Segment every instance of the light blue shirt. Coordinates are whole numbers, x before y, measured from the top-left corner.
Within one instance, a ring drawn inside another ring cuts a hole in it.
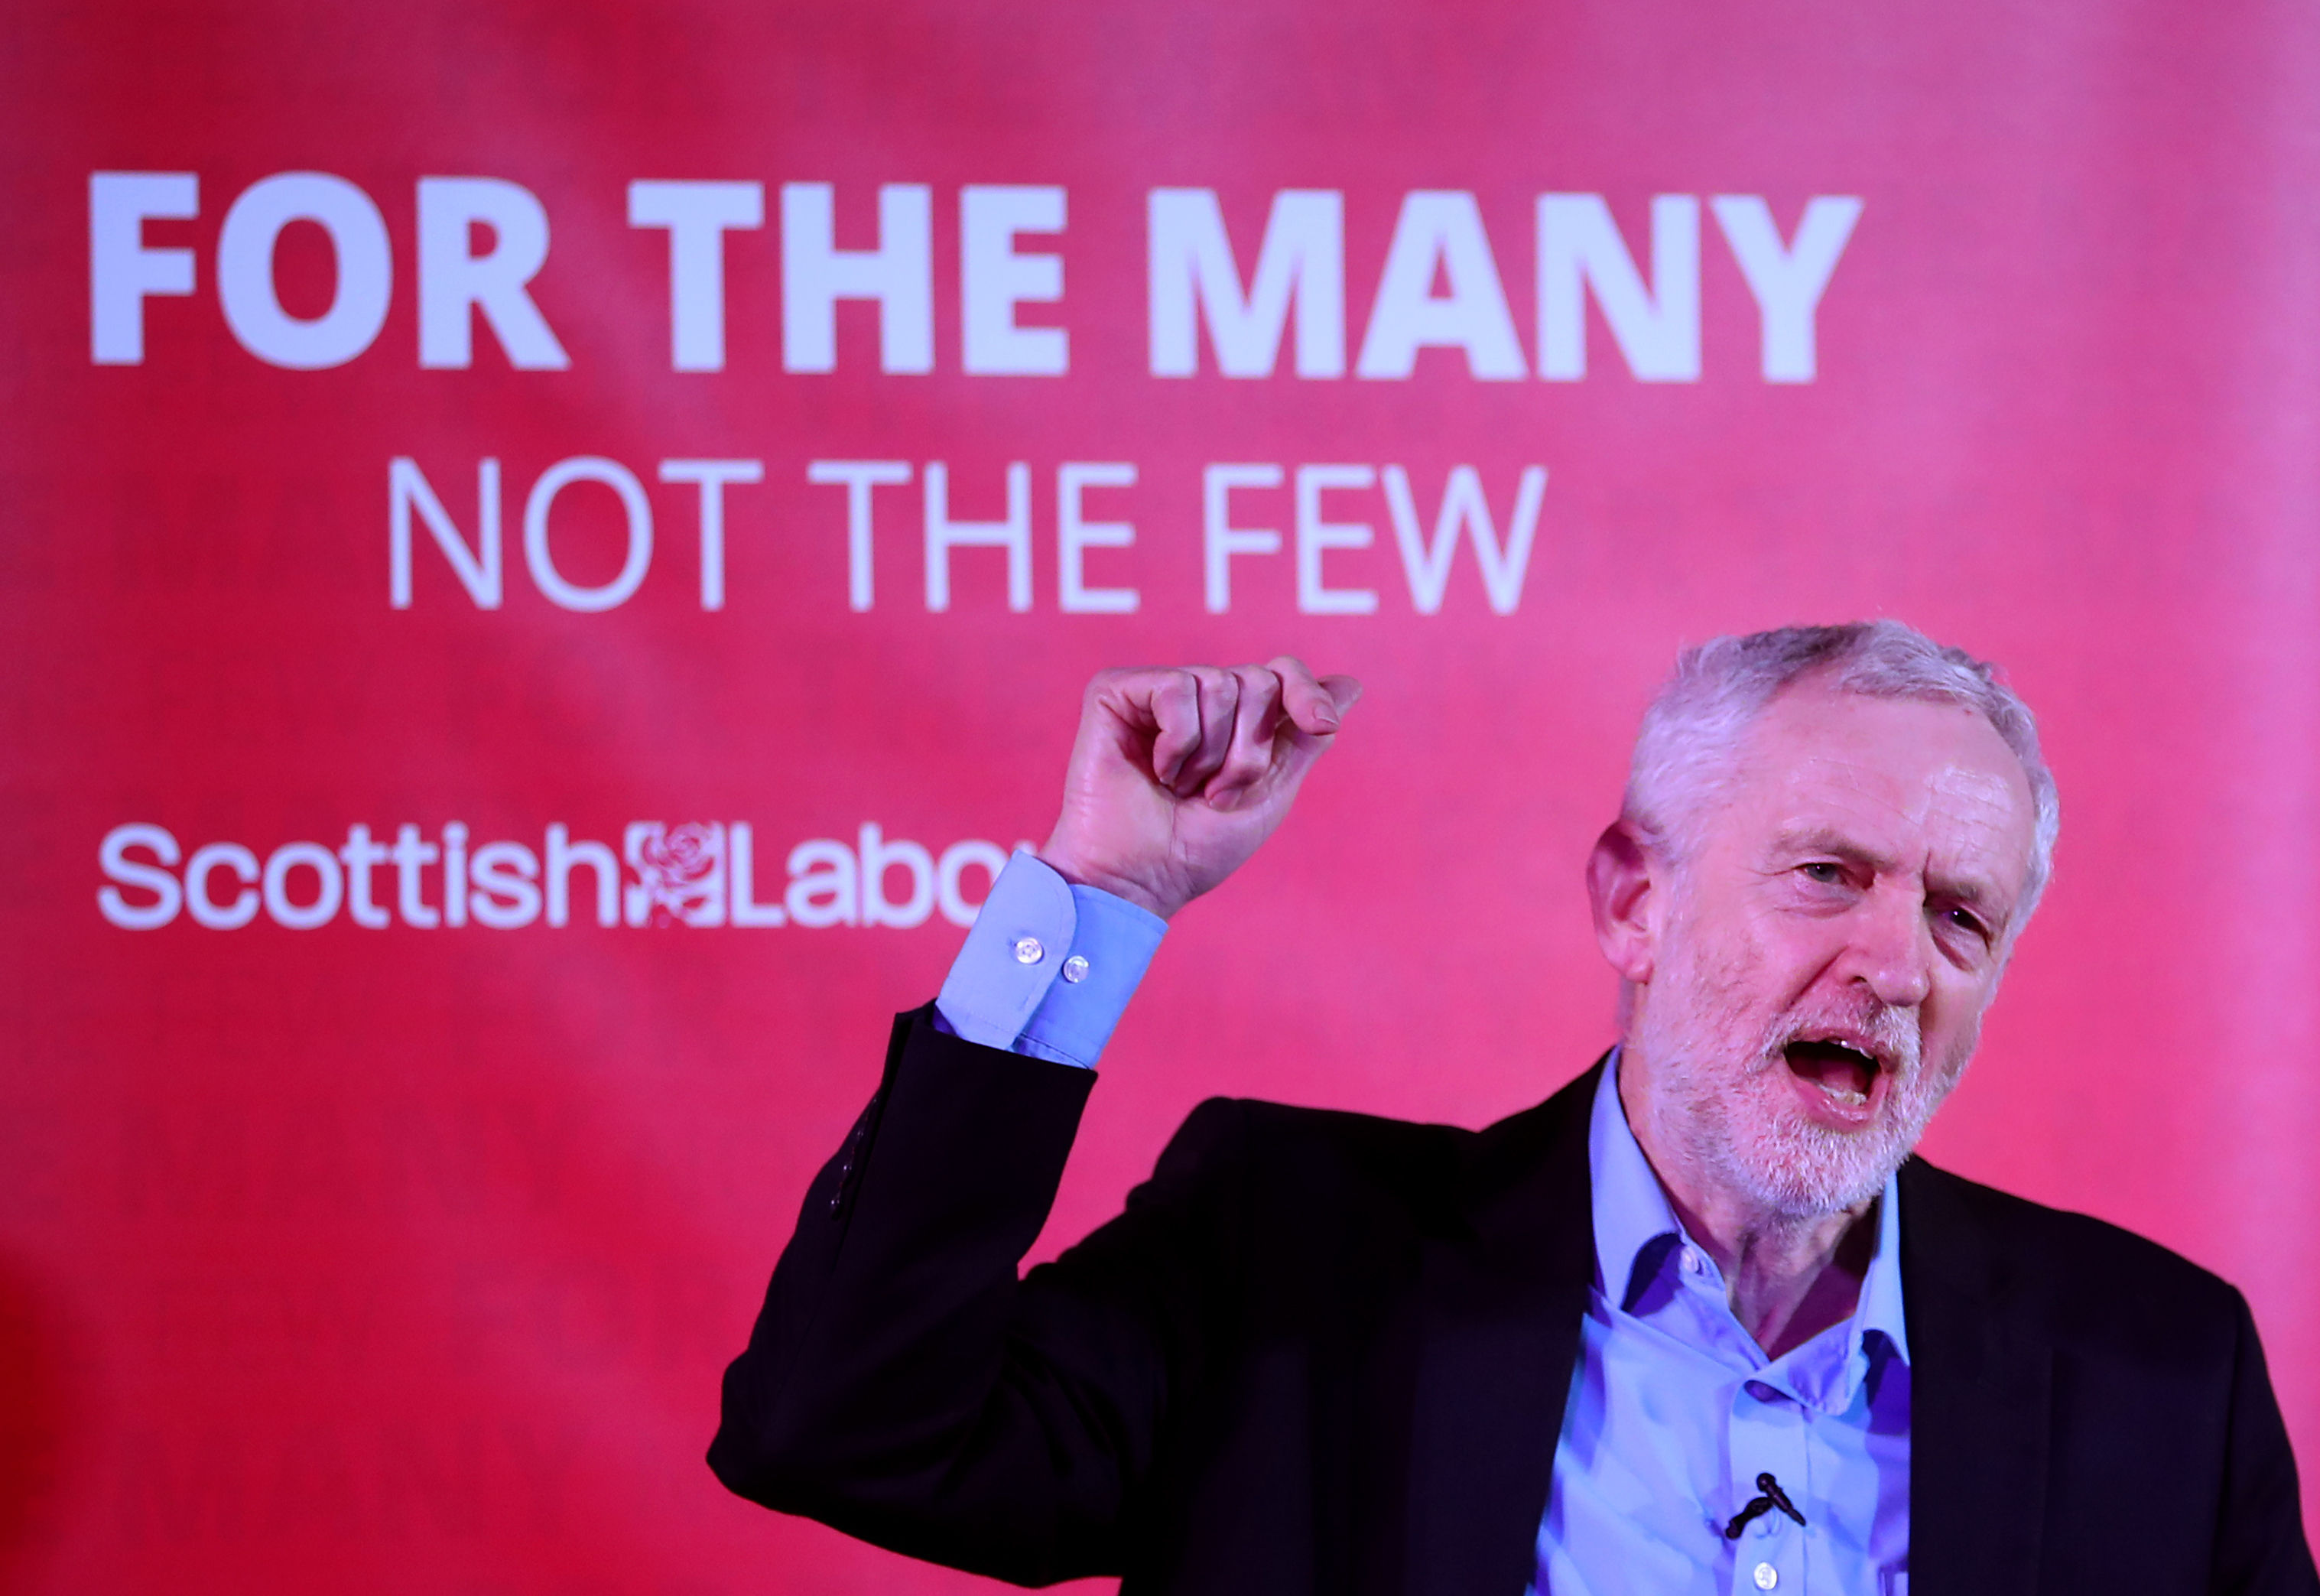
[[[1018,850],[996,878],[936,1002],[938,1024],[967,1041],[1092,1069],[1165,933],[1166,921],[1114,894],[1071,883],[1029,851]]]
[[[1617,1093],[1617,1053],[1603,1071],[1592,1107],[1589,1140],[1597,1268],[1555,1457],[1553,1491],[1538,1538],[1536,1590],[1543,1596],[1781,1592],[1812,1596],[1899,1596],[1908,1590],[1909,1374],[1900,1269],[1897,1181],[1889,1176],[1879,1206],[1877,1247],[1852,1318],[1770,1360],[1733,1315],[1718,1266],[1684,1231],[1628,1125]],[[1801,1527],[1777,1509],[1755,1519],[1735,1542],[1723,1537],[1726,1523],[1755,1496],[1759,1473],[1770,1472],[1808,1522]]]
[[[1717,1265],[1685,1235],[1618,1104],[1615,1052],[1592,1102],[1589,1143],[1597,1266],[1537,1543],[1537,1596],[1907,1596],[1909,1376],[1900,1279],[1897,1183],[1890,1177],[1880,1202],[1878,1246],[1852,1319],[1770,1360],[1734,1318]],[[967,1039],[1081,1067],[1093,1067],[1165,931],[1165,922],[1113,895],[1069,883],[1029,853],[1018,851],[996,882],[936,1002],[937,1024]],[[1802,1528],[1776,1510],[1754,1520],[1735,1543],[1723,1528],[1756,1494],[1758,1473],[1770,1472],[1808,1521]]]

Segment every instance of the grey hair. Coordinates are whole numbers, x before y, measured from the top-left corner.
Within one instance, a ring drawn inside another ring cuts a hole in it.
[[[1646,844],[1681,859],[1686,851],[1688,826],[1730,769],[1740,741],[1758,715],[1786,688],[1812,675],[1837,691],[1870,697],[1953,703],[1973,709],[1984,718],[2020,761],[2035,806],[2035,831],[2029,873],[2012,929],[2025,923],[2050,878],[2060,817],[2057,787],[2041,753],[2034,714],[2000,679],[1997,667],[1890,619],[1830,626],[1801,626],[1718,638],[1685,650],[1644,716],[1635,745],[1622,813]]]

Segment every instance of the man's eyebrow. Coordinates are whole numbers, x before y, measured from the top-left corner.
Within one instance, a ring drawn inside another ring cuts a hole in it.
[[[2010,918],[2011,905],[1994,882],[1977,875],[1928,876],[1926,884],[1930,895],[1971,907],[2000,920]]]
[[[1892,868],[1896,860],[1839,831],[1821,825],[1785,828],[1774,835],[1772,850],[1779,854],[1824,854],[1882,871]]]
[[[1893,868],[1897,862],[1889,855],[1882,854],[1844,833],[1824,826],[1801,826],[1783,829],[1773,836],[1772,851],[1778,855],[1825,855],[1882,872]],[[1978,874],[1945,875],[1929,877],[1926,884],[1931,895],[1968,906],[1998,919],[2010,918],[2010,904],[1993,881]]]

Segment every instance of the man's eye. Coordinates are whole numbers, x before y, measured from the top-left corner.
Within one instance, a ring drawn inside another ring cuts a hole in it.
[[[1832,861],[1812,861],[1799,866],[1800,871],[1815,883],[1825,884],[1837,884],[1843,880],[1844,873],[1841,866]]]
[[[1947,911],[1945,918],[1956,928],[1976,937],[1986,937],[1987,931],[1982,922],[1974,914],[1962,909],[1953,909]]]

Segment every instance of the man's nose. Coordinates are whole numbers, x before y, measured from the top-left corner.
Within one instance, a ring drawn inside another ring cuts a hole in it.
[[[1933,945],[1922,902],[1904,891],[1872,893],[1863,902],[1853,929],[1853,975],[1864,981],[1880,1002],[1890,1007],[1916,1007],[1931,993]]]

